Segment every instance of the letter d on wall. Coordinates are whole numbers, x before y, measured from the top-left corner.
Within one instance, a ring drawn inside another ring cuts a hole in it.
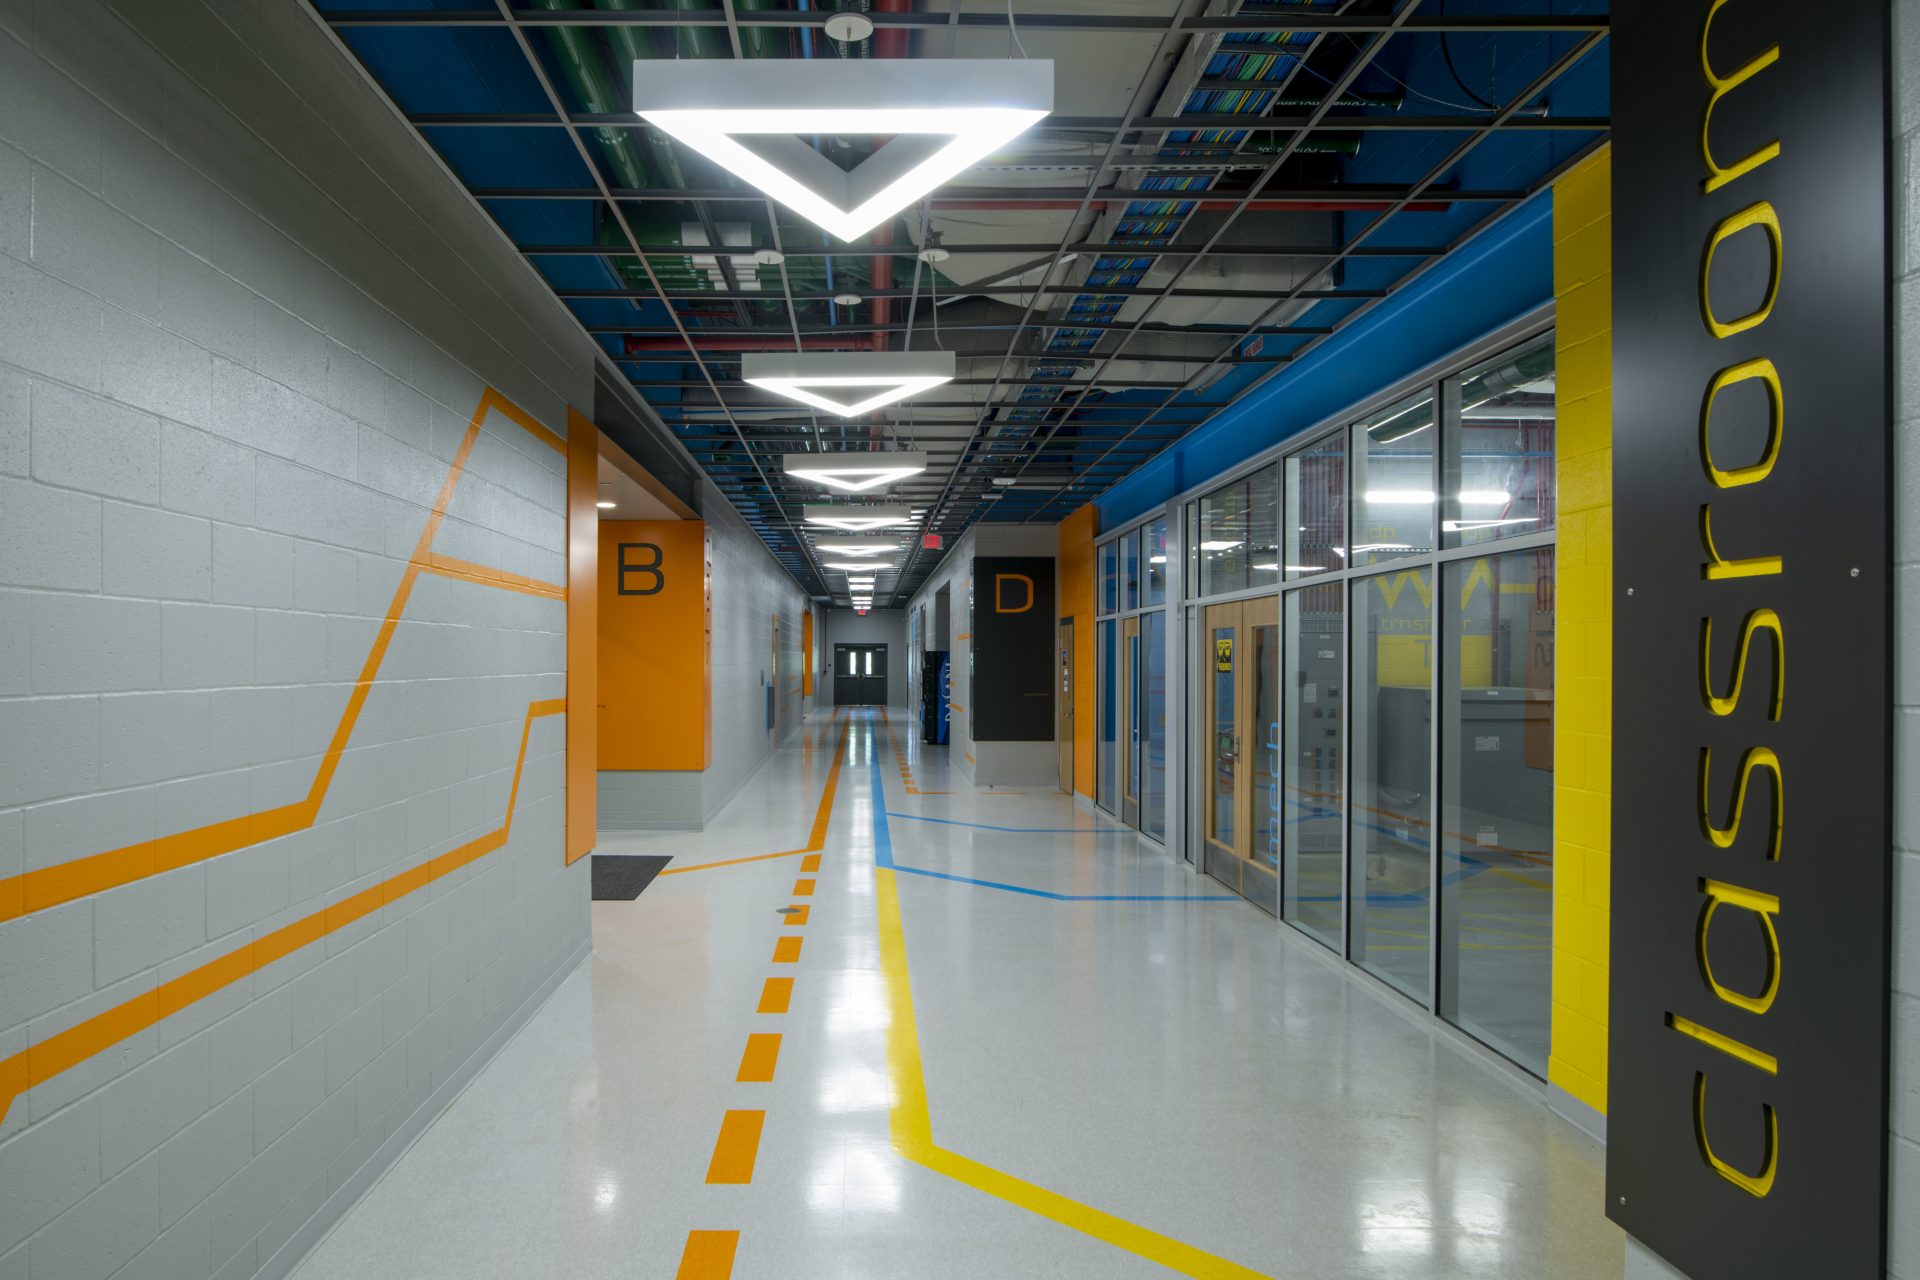
[[[1035,582],[1029,575],[1018,573],[997,573],[994,578],[995,586],[995,613],[1010,614],[1029,612],[1033,607],[1035,598]],[[1011,581],[1024,585],[1025,593],[1024,600],[1016,607],[1008,607],[1005,592],[1005,584]]]

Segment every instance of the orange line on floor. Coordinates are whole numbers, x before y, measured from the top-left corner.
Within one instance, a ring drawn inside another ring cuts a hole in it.
[[[758,1014],[785,1014],[789,1009],[794,982],[792,978],[773,977],[765,980],[757,1009]]]
[[[707,1184],[744,1185],[751,1182],[765,1115],[765,1110],[728,1110],[724,1116],[705,1180]]]
[[[821,862],[821,854],[816,853],[805,856],[800,867],[803,872],[818,872]]]
[[[379,672],[419,574],[429,566],[432,545],[489,411],[496,410],[564,453],[564,442],[489,386],[481,396],[353,688],[304,799],[272,809],[244,815],[0,879],[0,922],[305,830],[313,824]]]
[[[565,700],[547,700],[528,705],[503,822],[499,828],[325,908],[294,921],[155,988],[38,1042],[0,1062],[0,1121],[19,1095],[203,998],[504,846],[509,840],[533,720],[565,712]]]
[[[689,1232],[675,1280],[729,1280],[739,1240],[739,1231],[694,1230]]]
[[[804,855],[817,852],[823,848],[845,756],[846,742],[844,734],[836,749],[816,812],[808,844],[803,848],[681,866],[671,866],[658,873],[663,876],[714,868]]]
[[[772,959],[776,963],[797,963],[800,958],[803,940],[799,935],[777,938]]]
[[[794,896],[808,897],[814,895],[816,880],[809,878],[800,878],[795,881],[792,891]]]
[[[810,907],[802,905],[793,907],[785,917],[785,923],[789,926],[802,926],[807,925]]]
[[[773,1080],[782,1037],[777,1033],[754,1033],[749,1036],[735,1080],[741,1083],[767,1083]]]

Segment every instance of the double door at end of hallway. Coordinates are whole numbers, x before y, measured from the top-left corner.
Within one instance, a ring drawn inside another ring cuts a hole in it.
[[[834,702],[836,706],[861,705],[885,705],[888,701],[888,645],[836,644],[834,648]]]

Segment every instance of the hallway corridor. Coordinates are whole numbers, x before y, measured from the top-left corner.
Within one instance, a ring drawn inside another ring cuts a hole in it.
[[[1210,1276],[1617,1277],[1622,1237],[1600,1214],[1601,1153],[1509,1071],[1252,908],[1055,794],[972,790],[879,711],[816,717],[707,832],[608,837],[606,852],[672,853],[670,868],[634,902],[594,904],[595,953],[298,1271],[299,1280],[706,1275],[749,1277]]]

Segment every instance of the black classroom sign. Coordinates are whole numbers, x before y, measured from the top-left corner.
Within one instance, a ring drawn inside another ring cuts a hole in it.
[[[976,557],[973,563],[975,610],[973,637],[972,735],[979,741],[1051,741],[1054,737],[1053,685],[1054,681],[1055,565],[1051,557]]]
[[[1692,1278],[1882,1277],[1885,1265],[1890,744],[1889,615],[1890,434],[1887,181],[1889,5],[1871,0],[1808,7],[1802,0],[1619,0],[1613,7],[1615,661],[1607,1209],[1612,1218]]]

